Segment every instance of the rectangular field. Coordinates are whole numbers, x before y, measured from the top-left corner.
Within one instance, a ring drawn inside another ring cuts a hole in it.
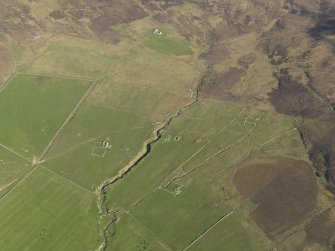
[[[129,112],[115,110],[102,107],[92,106],[85,103],[68,126],[58,137],[49,153],[46,157],[43,165],[49,169],[81,185],[90,190],[102,183],[102,181],[114,175],[137,153],[152,130],[154,126],[148,120]],[[102,142],[108,138],[111,148],[102,148]]]
[[[212,250],[210,251],[233,250],[253,251],[260,250],[266,250],[266,246],[264,242],[257,236],[252,236],[253,234],[245,228],[243,226],[238,218],[235,214],[231,214],[215,226],[203,236],[185,250],[193,251]]]
[[[12,251],[17,250],[30,250],[34,251],[39,250],[91,250],[100,244],[99,237],[98,214],[94,195],[55,175],[46,170],[41,167],[37,167],[31,174],[9,193],[1,199],[0,208],[0,250]]]
[[[16,152],[30,159],[40,154],[54,136],[91,84],[91,81],[87,81],[67,78],[41,76],[21,74],[17,74],[0,93],[0,143],[10,148]]]

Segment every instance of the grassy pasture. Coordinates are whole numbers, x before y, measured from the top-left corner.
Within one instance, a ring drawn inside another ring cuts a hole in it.
[[[173,27],[167,24],[163,26],[159,27],[155,26],[158,24],[152,22],[142,21],[144,20],[139,20],[128,25],[122,24],[114,27],[113,30],[123,35],[123,37],[131,40],[135,40],[138,44],[142,44],[146,47],[153,51],[157,52],[166,56],[188,56],[193,54],[191,47],[191,43],[185,39],[186,38],[177,33]],[[158,33],[154,33],[157,27],[158,29]]]
[[[157,122],[163,120],[170,114],[178,109],[184,103],[191,99],[190,95],[177,95],[172,92],[156,87],[150,87],[142,86],[142,82],[138,87],[128,83],[120,85],[121,80],[111,77],[107,77],[98,84],[84,103],[81,108],[71,122],[58,137],[55,142],[53,147],[45,159],[45,166],[89,189],[93,189],[104,180],[116,174],[131,158],[137,154],[143,143],[150,135]],[[111,148],[98,154],[91,151],[100,151],[93,146],[99,145],[106,138],[110,138]],[[150,79],[154,76],[146,76]]]
[[[42,48],[37,57],[33,57],[32,62],[22,62],[20,67],[30,72],[40,73],[41,72],[50,74],[72,76],[92,78],[92,79],[106,75],[111,76],[114,81],[120,85],[130,84],[136,87],[148,87],[175,91],[179,93],[185,88],[196,85],[199,74],[193,67],[187,59],[183,57],[176,57],[173,55],[163,55],[159,52],[151,50],[143,50],[143,46],[141,41],[125,40],[117,45],[106,44],[101,42],[93,41],[66,36],[57,36],[53,38]]]
[[[139,150],[143,143],[148,137],[154,126],[149,121],[130,112],[123,111],[94,106],[86,104],[81,109],[71,123],[56,140],[54,146],[46,157],[46,161],[44,165],[56,172],[67,177],[88,189],[93,189],[93,186],[101,184],[103,180],[116,174]],[[111,148],[99,151],[97,147],[102,146],[101,142],[107,138],[110,140]]]
[[[25,173],[31,169],[29,168],[31,164],[25,160],[21,158],[1,147],[0,148],[0,195],[4,194],[15,184],[16,184]]]
[[[227,214],[231,211],[229,204],[226,204],[221,194],[215,194],[211,192],[211,188],[206,181],[197,180],[192,182],[188,186],[181,188],[182,192],[176,196],[164,190],[161,190],[151,195],[138,205],[133,212],[134,217],[140,221],[140,222],[166,242],[173,250],[181,250],[185,247],[201,234],[221,217]]]
[[[29,177],[28,177],[5,197],[2,199],[0,207],[0,249],[9,251],[20,250],[87,250],[92,249],[99,245],[99,229],[95,198],[94,195],[78,187],[38,166]]]
[[[12,80],[0,94],[0,120],[2,121],[0,125],[0,142],[20,154],[28,158],[39,155],[49,142],[91,84],[89,81],[70,79],[37,76],[18,74]]]
[[[164,132],[163,140],[153,146],[152,153],[137,166],[121,183],[115,184],[109,193],[111,205],[120,206],[128,208],[145,193],[150,192],[156,188],[180,166],[197,152],[205,143],[231,121],[241,112],[241,109],[233,105],[229,110],[230,104],[221,104],[221,109],[226,109],[226,113],[218,113],[214,111],[217,109],[207,110],[206,115],[204,120],[200,119],[198,128],[189,131],[185,130],[193,121],[188,116],[182,116],[174,120],[169,129]],[[203,123],[211,123],[215,117],[217,122],[211,125],[212,129],[210,130],[212,134],[202,142],[202,144],[197,143],[197,139],[205,132]],[[238,127],[232,125],[228,133],[234,136],[227,141],[238,139],[234,133],[241,136],[246,133]],[[205,152],[204,156],[210,156],[220,143],[213,141],[213,147],[211,144],[210,150]],[[179,129],[174,126],[175,122],[180,125]],[[180,141],[176,140],[178,136],[180,136]],[[213,119],[209,119],[210,115]],[[204,160],[199,158],[199,160]]]
[[[160,251],[167,250],[160,242],[160,240],[153,234],[146,229],[138,222],[131,216],[127,214],[123,214],[117,224],[117,230],[110,243],[107,250],[116,250],[139,251]]]
[[[186,87],[193,84],[192,79],[187,77],[175,76],[169,76],[169,81],[176,84],[174,88],[166,88],[168,84],[167,82],[162,82],[157,73],[149,72],[139,73],[139,69],[128,69],[133,66],[125,65],[126,66],[130,81],[125,80],[123,75],[107,77],[96,87],[88,99],[89,105],[123,111],[127,113],[135,114],[140,117],[143,117],[154,122],[161,121],[184,104],[191,100],[191,94]]]
[[[149,48],[155,51],[165,54],[170,54],[178,56],[185,55],[191,55],[192,51],[189,46],[186,40],[181,38],[178,39],[173,37],[169,34],[169,29],[163,27],[163,28],[158,29],[163,33],[160,35],[154,34],[152,29],[147,31],[143,36],[142,39],[143,43]]]
[[[281,154],[290,156],[296,151],[301,151],[301,144],[295,144],[294,149],[288,149],[286,153],[266,153],[260,145],[268,141],[280,149],[285,149],[298,135],[292,126],[292,121],[284,116],[277,116],[273,117],[271,113],[251,109],[247,110],[233,104],[211,101],[201,101],[184,112],[181,116],[173,120],[169,128],[163,133],[162,140],[153,146],[151,154],[146,158],[129,174],[110,188],[108,195],[108,202],[110,207],[127,209],[144,226],[156,235],[173,250],[180,250],[184,248],[222,217],[235,208],[237,211],[214,227],[193,245],[190,250],[253,250],[266,250],[270,244],[269,240],[256,232],[257,226],[236,217],[242,212],[246,216],[250,205],[241,199],[233,181],[236,166],[246,161],[255,154],[264,154],[271,157]],[[282,133],[292,129],[292,134],[286,137]],[[225,152],[215,156],[218,151],[226,148]],[[201,163],[201,167],[192,170]],[[177,168],[182,165],[182,170]],[[280,144],[276,141],[280,138]]]
[[[41,72],[50,74],[75,76],[79,77],[96,78],[101,76],[101,72],[106,72],[114,68],[118,62],[119,56],[119,50],[112,49],[111,47],[103,43],[77,38],[66,36],[57,36],[49,41],[41,51],[37,57],[33,59],[33,62],[22,62],[22,68],[27,69],[31,72]]]
[[[214,251],[229,250],[258,251],[263,250],[267,250],[263,242],[254,240],[259,240],[259,236],[254,236],[245,228],[243,226],[237,216],[234,214],[228,217],[221,222],[212,229],[202,238],[191,246],[188,250],[193,251],[209,250]],[[251,238],[254,237],[254,239]]]

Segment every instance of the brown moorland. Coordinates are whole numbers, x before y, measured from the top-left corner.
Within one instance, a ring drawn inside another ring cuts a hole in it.
[[[317,194],[316,179],[313,171],[309,163],[305,161],[281,157],[249,163],[237,170],[234,178],[234,182],[241,195],[251,200],[257,206],[251,213],[251,217],[264,232],[270,237],[274,237],[279,233],[287,230],[299,224],[312,212],[316,205]]]

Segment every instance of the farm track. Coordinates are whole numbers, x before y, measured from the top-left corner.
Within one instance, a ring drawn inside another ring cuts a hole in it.
[[[0,144],[1,147],[7,150],[7,151],[12,153],[16,155],[21,158],[30,163],[32,162],[31,160],[18,153],[12,149],[2,144]]]
[[[3,84],[0,88],[0,94],[7,86],[18,73],[14,73],[11,77],[7,79],[8,80],[3,83]]]
[[[109,214],[109,208],[105,205],[107,192],[107,188],[117,182],[123,178],[135,168],[144,158],[148,156],[151,151],[152,145],[161,139],[162,135],[162,131],[168,128],[172,120],[180,116],[183,111],[187,109],[194,104],[198,102],[198,90],[196,89],[192,94],[192,100],[178,109],[178,110],[166,119],[165,122],[161,123],[158,127],[153,130],[153,138],[150,138],[145,141],[142,148],[138,153],[126,166],[119,170],[118,174],[110,179],[106,180],[98,187],[97,192],[100,202],[100,211],[105,213],[107,217]],[[108,236],[109,228],[115,224],[113,224],[108,223],[103,231],[103,242],[97,249],[98,251],[107,249],[109,241],[110,237]],[[111,221],[115,221],[115,215],[113,215]]]
[[[198,237],[194,240],[186,247],[181,251],[183,251],[187,250],[195,243],[203,237],[212,229],[222,221],[224,220],[234,213],[234,210],[232,210],[232,211],[222,217],[217,221],[209,228],[205,231]]]
[[[99,80],[103,79],[105,77],[102,77],[95,80],[94,81],[83,96],[81,98],[75,107],[64,122],[60,128],[55,134],[54,136],[41,154],[38,158],[37,161],[37,163],[43,162],[43,159],[49,151],[53,145],[55,140],[58,136],[67,126],[75,116],[79,110],[83,102],[86,98],[93,90],[97,84]]]

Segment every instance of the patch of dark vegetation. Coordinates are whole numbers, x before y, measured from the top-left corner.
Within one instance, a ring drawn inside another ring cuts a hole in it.
[[[331,239],[332,238],[335,231],[335,219],[333,214],[332,216],[332,208],[331,210],[330,208],[318,215],[314,216],[311,222],[305,226],[305,230],[306,234],[305,240],[305,244],[316,243],[326,246],[330,243]]]
[[[234,182],[241,195],[250,199],[257,206],[255,210],[251,212],[251,217],[270,238],[274,238],[276,235],[284,232],[299,224],[312,212],[316,205],[317,192],[316,179],[314,172],[308,162],[289,158],[275,158],[246,164],[242,168],[238,169],[234,177]]]
[[[69,0],[66,5],[64,4],[62,8],[54,11],[49,14],[54,20],[63,19],[70,23],[66,25],[58,23],[63,29],[62,31],[67,34],[76,35],[83,37],[90,37],[94,34],[103,41],[115,44],[121,40],[120,34],[114,31],[112,26],[124,23],[129,23],[133,21],[147,17],[148,15],[142,7],[134,0],[116,0],[110,1],[106,0],[92,1]],[[72,26],[71,22],[76,23]],[[71,30],[68,30],[70,26]]]
[[[281,44],[277,44],[272,50],[270,54],[268,55],[270,59],[271,64],[276,65],[282,64],[286,62],[287,61],[288,51],[286,47],[285,47]]]
[[[169,19],[168,16],[162,13],[159,13],[155,15],[154,14],[153,19],[162,24],[167,23]]]
[[[335,14],[334,12],[334,17],[329,17],[328,19],[325,17],[321,18],[316,25],[309,30],[309,33],[313,38],[318,39],[322,39],[324,36],[329,35],[334,35],[335,33]]]
[[[293,0],[286,0],[284,4],[283,8],[288,11],[292,14],[297,15],[309,17],[313,17],[315,14],[316,11],[317,10],[308,8],[307,6],[303,4],[303,2],[299,4],[297,1]],[[310,2],[311,1],[307,0],[306,3]]]
[[[203,53],[199,56],[202,59],[204,59],[210,63],[211,65],[220,63],[224,58],[228,57],[230,53],[227,48],[226,48],[222,46],[216,46],[212,48]]]
[[[325,0],[321,0],[319,8],[320,12],[314,17],[315,23],[315,25],[308,30],[308,34],[316,41],[323,40],[330,43],[334,48],[334,52],[335,50],[335,46],[334,41],[335,40],[328,37],[331,36],[335,34],[335,7],[334,2],[330,2]]]
[[[238,59],[238,64],[243,67],[247,69],[248,69],[250,65],[254,63],[256,61],[257,57],[255,53],[250,53],[248,54],[247,54],[243,56]]]
[[[324,107],[323,103],[320,106],[320,101],[314,94],[314,93],[294,79],[290,75],[288,69],[282,69],[281,72],[274,74],[278,81],[278,87],[269,94],[270,101],[275,108],[277,112],[292,115],[312,116],[318,114]]]
[[[333,192],[335,188],[335,174],[334,170],[335,166],[335,139],[333,135],[335,134],[335,118],[329,118],[327,119],[317,119],[305,122],[301,126],[301,130],[303,130],[304,136],[308,144],[309,152],[309,156],[312,162],[315,169],[326,179],[327,183],[326,185],[328,189]]]
[[[177,18],[178,24],[175,24],[175,25],[183,36],[187,38],[189,40],[196,40],[195,37],[200,38],[204,38],[204,32],[195,22],[195,18],[194,16],[190,17],[186,16],[181,16]]]
[[[49,15],[51,17],[55,19],[62,19],[66,17],[66,16],[62,10],[56,10],[52,11]]]
[[[323,145],[315,145],[309,152],[309,156],[311,160],[314,164],[314,168],[319,172],[325,174],[330,164],[330,154],[327,148],[326,150]]]
[[[179,6],[185,3],[181,0],[141,0],[141,3],[147,8],[151,10],[157,11],[158,10],[166,10],[174,6]]]
[[[246,70],[242,68],[230,67],[227,71],[219,73],[213,72],[215,71],[210,66],[207,71],[204,75],[200,83],[199,88],[199,93],[200,97],[204,98],[227,99],[236,99],[230,92],[231,88],[240,81],[242,77],[246,75]]]
[[[99,9],[101,14],[98,17],[90,16],[91,22],[91,28],[94,33],[98,35],[101,35],[105,33],[110,30],[112,25],[115,25],[121,23],[129,23],[135,20],[144,18],[148,15],[141,7],[132,1],[128,0],[129,1],[107,1],[105,5],[94,6]]]
[[[273,28],[279,30],[285,29],[286,25],[285,21],[282,19],[278,19],[275,24]]]
[[[40,22],[31,15],[29,6],[18,2],[14,4],[10,1],[11,2],[5,1],[0,1],[0,7],[1,11],[0,20],[0,31],[4,33],[8,34],[17,41],[23,40],[31,38],[35,35],[40,31],[46,31],[46,29],[42,22]]]

